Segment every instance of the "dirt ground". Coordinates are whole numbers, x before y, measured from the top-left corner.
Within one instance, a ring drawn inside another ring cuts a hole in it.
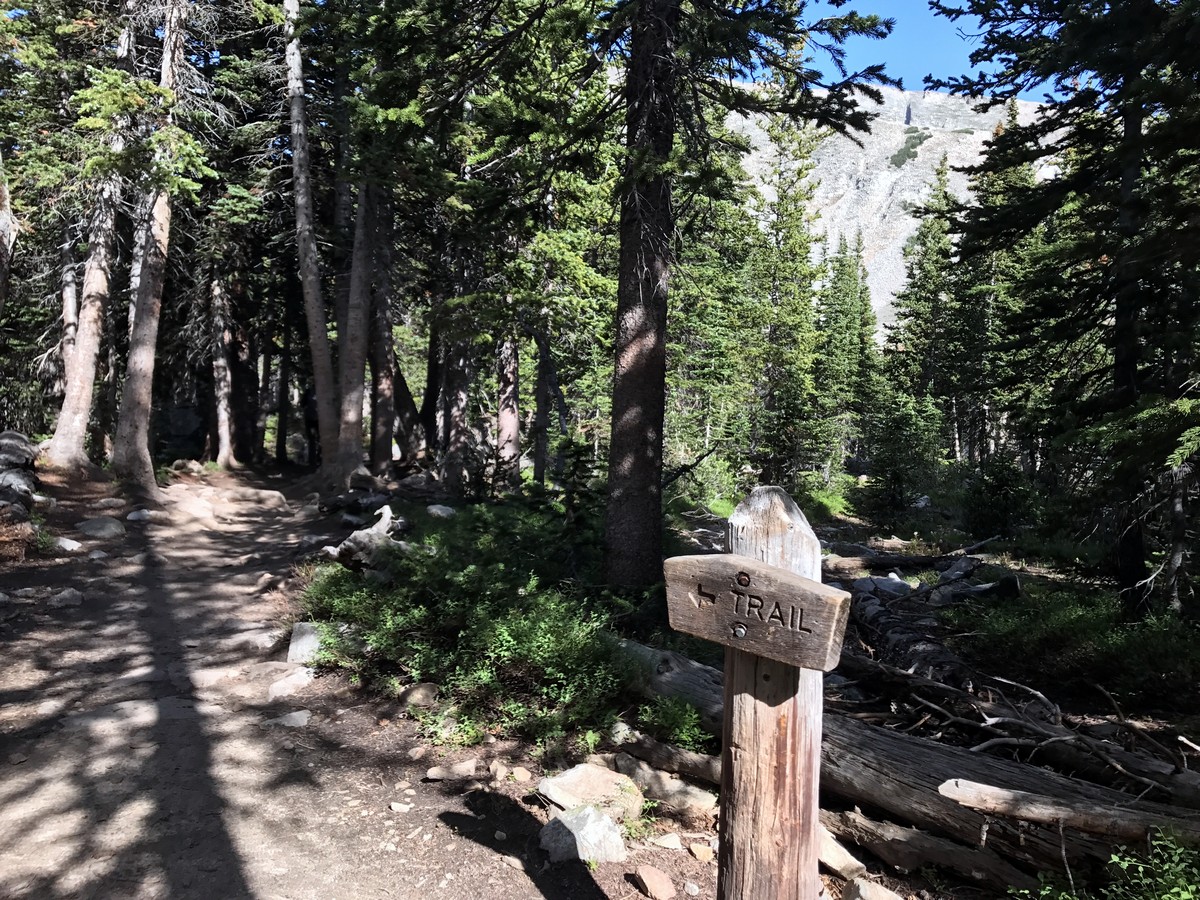
[[[250,483],[223,476],[191,477],[174,486],[156,522],[125,522],[134,503],[104,510],[95,504],[117,495],[111,483],[67,481],[43,474],[43,491],[58,502],[45,516],[48,532],[82,541],[83,549],[69,555],[18,554],[9,542],[0,562],[0,647],[0,897],[63,898],[521,898],[620,900],[641,896],[631,876],[638,865],[652,864],[670,875],[681,898],[686,881],[698,886],[701,899],[715,897],[716,867],[680,852],[633,842],[625,864],[549,866],[537,842],[546,814],[531,789],[542,772],[521,746],[497,744],[464,750],[424,745],[413,722],[334,676],[320,678],[290,697],[268,703],[267,688],[282,672],[287,643],[277,636],[290,572],[305,538],[349,531],[332,519],[303,521],[288,508],[228,499]],[[535,778],[525,785],[509,780],[466,792],[461,784],[424,781],[427,767],[476,755],[484,778],[491,759],[530,768]],[[127,535],[107,541],[84,538],[74,524],[97,515],[113,515],[126,525]],[[304,728],[264,727],[265,721],[301,709],[312,713]],[[659,819],[657,829],[681,833],[684,845],[714,837]],[[181,514],[199,501],[213,505],[217,521]],[[281,482],[258,481],[252,487],[288,490]],[[104,550],[109,559],[89,560],[93,550]]]

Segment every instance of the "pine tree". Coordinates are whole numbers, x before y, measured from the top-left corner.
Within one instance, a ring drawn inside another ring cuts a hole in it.
[[[1056,345],[1079,355],[1053,379],[1072,400],[1074,414],[1061,420],[1079,424],[1073,442],[1088,445],[1099,455],[1081,466],[1098,478],[1097,497],[1112,539],[1114,563],[1125,611],[1130,618],[1146,615],[1151,606],[1146,530],[1148,488],[1157,480],[1138,427],[1140,413],[1161,389],[1169,403],[1187,389],[1168,363],[1190,359],[1193,348],[1178,346],[1177,335],[1192,333],[1195,318],[1190,279],[1196,268],[1198,247],[1189,224],[1196,211],[1195,156],[1176,156],[1183,130],[1195,123],[1200,100],[1194,77],[1196,65],[1183,40],[1195,18],[1192,4],[1151,0],[1096,6],[1053,1],[973,0],[960,6],[937,2],[933,6],[952,18],[978,15],[983,27],[980,45],[971,56],[980,74],[949,80],[948,87],[974,96],[992,95],[996,103],[1042,83],[1054,87],[1035,122],[1007,130],[994,145],[984,166],[992,170],[1049,157],[1057,158],[1058,171],[988,215],[977,228],[997,244],[1030,234],[1038,227],[1058,219],[1054,255],[1030,273],[1027,319],[1053,323]],[[1098,347],[1105,358],[1096,365],[1086,357]]]

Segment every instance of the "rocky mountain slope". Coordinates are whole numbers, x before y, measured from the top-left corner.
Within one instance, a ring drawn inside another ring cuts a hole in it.
[[[977,162],[985,142],[1005,116],[1003,107],[977,113],[968,99],[935,92],[912,92],[886,89],[870,134],[858,136],[861,144],[837,135],[827,138],[816,151],[816,209],[819,215],[816,231],[825,233],[828,247],[835,248],[841,235],[853,242],[860,230],[863,236],[865,262],[875,310],[881,325],[894,321],[893,299],[905,284],[903,247],[918,225],[914,211],[926,197],[938,163],[945,154],[952,169]],[[755,148],[744,164],[752,176],[758,177],[768,162],[767,139],[759,121],[741,119],[734,127],[749,136]],[[950,187],[960,198],[968,195],[967,177],[952,170]],[[1023,122],[1032,119],[1038,105],[1020,101],[1018,113]]]

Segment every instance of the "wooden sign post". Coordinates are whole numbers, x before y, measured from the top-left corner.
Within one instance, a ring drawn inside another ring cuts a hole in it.
[[[821,890],[818,874],[819,821],[818,791],[823,703],[823,672],[836,667],[849,611],[850,595],[820,584],[820,545],[802,512],[786,492],[776,487],[759,487],[736,508],[726,527],[726,555],[677,557],[666,561],[667,598],[672,628],[726,645],[718,898],[722,900],[817,900]]]

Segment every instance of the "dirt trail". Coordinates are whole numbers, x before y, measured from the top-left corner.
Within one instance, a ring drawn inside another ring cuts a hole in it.
[[[216,493],[199,482],[175,487],[168,505],[169,521],[126,522],[129,507],[99,510],[94,504],[112,492],[108,484],[46,485],[59,502],[48,523],[56,532],[85,542],[74,556],[0,568],[0,648],[0,897],[69,898],[548,898],[580,900],[637,896],[626,874],[643,861],[666,867],[660,850],[635,852],[627,864],[590,873],[580,866],[543,867],[536,835],[544,816],[524,797],[529,785],[506,784],[469,794],[447,784],[421,781],[426,767],[465,754],[422,749],[412,722],[382,710],[338,679],[322,678],[283,700],[267,702],[267,687],[288,670],[270,639],[279,609],[264,589],[270,577],[287,574],[300,542],[315,526],[263,501],[226,503],[234,483],[228,479]],[[85,539],[72,528],[81,519],[104,514],[120,518],[129,533],[109,541]],[[669,868],[702,885],[702,897],[714,896],[715,871],[677,853]],[[304,708],[313,714],[304,728],[263,727],[265,721]],[[473,751],[484,760],[517,752],[517,748],[498,745]],[[58,595],[66,587],[83,592],[81,604]],[[93,549],[109,552],[109,560],[88,560]],[[392,802],[413,805],[395,813]]]

